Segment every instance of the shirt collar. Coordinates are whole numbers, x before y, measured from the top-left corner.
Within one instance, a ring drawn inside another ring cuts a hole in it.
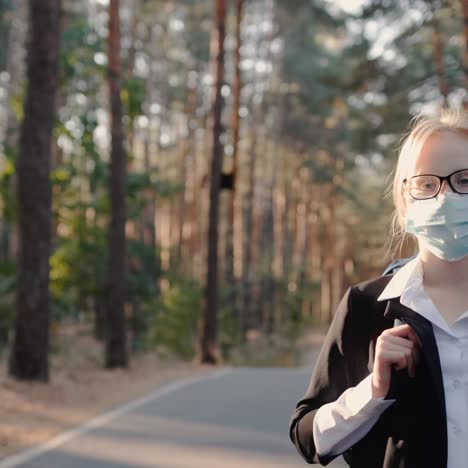
[[[381,301],[399,297],[417,282],[422,282],[422,264],[418,253],[415,258],[411,260],[398,270],[394,275],[380,295],[377,299],[377,301]]]
[[[429,297],[424,293],[423,278],[423,266],[419,254],[417,256],[402,267],[395,273],[376,301],[381,301],[399,297],[400,303],[421,315],[447,333],[454,336],[456,333],[442,316]],[[468,310],[455,321],[455,322],[468,317]]]

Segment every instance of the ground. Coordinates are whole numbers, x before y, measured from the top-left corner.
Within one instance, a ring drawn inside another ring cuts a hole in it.
[[[59,335],[54,337],[54,351],[51,357],[51,380],[49,384],[15,381],[7,376],[5,359],[0,361],[0,398],[2,409],[0,432],[0,459],[27,447],[44,442],[66,429],[86,421],[95,416],[131,400],[149,394],[159,386],[179,378],[211,372],[212,367],[189,362],[155,352],[147,353],[138,357],[132,357],[130,369],[106,371],[101,368],[102,353],[100,344],[85,334],[78,333],[75,327],[63,327]]]
[[[149,352],[136,357],[132,356],[130,369],[107,371],[102,369],[102,345],[89,336],[89,331],[76,326],[62,327],[52,338],[51,369],[51,380],[49,384],[15,381],[7,376],[5,360],[0,360],[0,399],[2,406],[2,418],[0,428],[0,459],[36,444],[45,442],[64,430],[84,422],[95,416],[134,399],[144,396],[152,392],[159,386],[180,378],[210,373],[214,368],[180,360],[167,354],[162,356],[160,352]],[[253,361],[247,364],[266,365],[266,359],[272,356],[278,361],[278,355],[285,366],[312,366],[319,352],[325,330],[309,330],[298,342],[294,353],[287,359],[283,358],[285,347],[284,343],[275,343],[271,341],[258,340],[257,345],[249,348]],[[277,347],[277,351],[272,351],[271,347]],[[233,365],[241,365],[246,363],[240,362]]]

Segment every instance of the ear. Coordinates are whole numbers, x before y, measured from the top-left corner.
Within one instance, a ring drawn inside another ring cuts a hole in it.
[[[402,208],[401,217],[401,221],[404,227],[406,224],[406,213],[407,215],[406,208],[406,202],[405,204]]]
[[[407,188],[406,179],[405,179],[402,184],[401,193],[401,209],[400,213],[401,219],[400,219],[402,224],[405,225],[406,221],[407,207]]]
[[[404,179],[403,179],[401,187],[401,194],[404,195],[405,195],[407,188],[407,181],[408,179],[406,178]]]
[[[402,183],[401,190],[402,210],[402,215],[405,216],[406,216],[407,199],[408,192],[407,194],[407,179],[404,179]]]

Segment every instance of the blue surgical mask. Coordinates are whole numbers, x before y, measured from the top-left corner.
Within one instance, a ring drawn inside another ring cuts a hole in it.
[[[446,193],[427,200],[416,200],[412,198],[407,198],[406,232],[415,234],[420,244],[426,247],[436,256],[446,261],[457,261],[468,255],[468,195],[462,195],[451,192]]]

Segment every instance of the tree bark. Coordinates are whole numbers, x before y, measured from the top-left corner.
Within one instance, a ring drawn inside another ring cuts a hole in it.
[[[51,227],[51,192],[50,175],[52,131],[55,117],[59,55],[61,0],[29,0],[30,26],[27,62],[28,86],[24,109],[25,113],[20,132],[20,149],[17,167],[20,246],[19,251],[16,294],[16,311],[15,334],[9,361],[9,374],[15,378],[48,381],[49,377],[48,353],[49,349],[49,266]]]
[[[214,65],[214,91],[212,111],[212,153],[210,175],[209,214],[207,268],[206,281],[204,290],[203,307],[200,324],[199,347],[199,359],[201,363],[216,363],[219,356],[217,341],[218,278],[218,235],[219,213],[220,182],[223,154],[223,147],[221,142],[222,124],[221,120],[223,103],[221,91],[224,78],[224,43],[226,28],[226,0],[215,0],[216,24],[216,32],[213,36],[212,58]]]
[[[20,94],[25,77],[25,70],[23,53],[27,34],[27,15],[28,5],[26,0],[19,0],[12,6],[14,18],[10,26],[8,34],[6,57],[6,70],[8,74],[8,82],[6,89],[5,98],[1,104],[6,110],[5,115],[6,121],[4,126],[6,134],[0,136],[3,141],[3,148],[5,156],[10,160],[14,162],[17,156],[17,144],[20,125],[11,103],[12,99]],[[0,261],[5,262],[18,256],[18,225],[14,217],[14,209],[11,203],[5,203],[2,212],[0,232]],[[12,196],[17,190],[17,173],[13,173],[9,182]]]
[[[241,321],[241,331],[243,335],[249,328],[253,326],[253,319],[252,315],[253,307],[252,301],[253,297],[253,264],[254,238],[254,227],[255,215],[254,211],[255,189],[255,172],[257,151],[258,139],[258,131],[256,128],[255,118],[252,123],[251,140],[251,145],[249,157],[248,176],[248,191],[246,195],[245,232],[243,283],[243,303]],[[254,116],[258,113],[254,112]]]
[[[440,27],[437,15],[437,11],[435,6],[433,2],[431,2],[432,16],[431,25],[432,23],[433,44],[433,48],[435,68],[438,80],[439,90],[442,96],[444,101],[444,105],[447,105],[448,99],[448,86],[446,77],[444,64],[443,49],[441,37]]]
[[[332,271],[335,258],[334,252],[335,244],[335,231],[334,227],[335,217],[335,207],[334,190],[331,184],[327,184],[326,188],[324,187],[323,197],[326,202],[322,203],[320,215],[322,227],[321,238],[321,244],[323,247],[321,254],[320,297],[320,315],[322,324],[329,324],[333,316],[332,305]]]
[[[463,21],[464,39],[465,44],[464,51],[464,55],[463,64],[464,76],[465,92],[466,90],[463,106],[464,104],[464,109],[468,111],[468,0],[461,0]]]
[[[333,249],[334,255],[334,259],[332,267],[332,297],[331,304],[333,316],[337,309],[340,301],[345,291],[343,290],[344,276],[344,258],[345,242],[343,233],[344,229],[342,218],[337,212],[340,202],[338,198],[339,190],[343,182],[344,176],[344,160],[341,154],[337,153],[335,157],[335,163],[333,183],[333,194],[331,198],[333,205],[333,220],[334,232],[333,236],[334,242]]]
[[[111,215],[109,230],[110,265],[109,278],[109,299],[107,313],[106,368],[127,367],[128,363],[124,306],[127,292],[127,277],[125,224],[126,220],[127,162],[126,150],[124,144],[123,109],[120,95],[121,87],[120,32],[119,0],[110,0],[109,7],[108,65],[108,77],[110,108],[111,137],[110,174],[110,193]]]
[[[307,276],[311,281],[315,290],[318,290],[318,286],[320,283],[322,271],[322,266],[321,262],[322,258],[323,245],[320,241],[320,229],[321,221],[320,206],[322,202],[322,189],[320,185],[314,183],[309,189],[311,192],[311,197],[310,220],[308,230],[307,272]],[[311,315],[318,321],[320,317],[320,305],[317,300],[313,300],[311,304]]]
[[[145,206],[143,210],[143,215],[141,241],[147,247],[151,250],[151,257],[146,257],[146,264],[145,268],[147,273],[156,280],[157,271],[158,271],[156,250],[157,248],[155,230],[155,219],[156,201],[155,194],[153,189],[145,189]],[[153,170],[150,158],[150,129],[149,125],[145,136],[144,149],[144,169],[147,174],[151,174]]]
[[[274,263],[277,231],[275,223],[275,192],[277,184],[279,160],[278,141],[276,136],[270,136],[270,156],[271,172],[268,187],[268,196],[265,209],[264,234],[262,237],[262,241],[264,248],[268,249],[267,260],[268,268],[267,275],[268,279],[265,284],[267,297],[264,304],[263,309],[262,328],[266,334],[271,334],[275,329],[275,308],[276,302],[275,297],[277,293],[278,282],[275,274]]]
[[[235,77],[233,87],[233,106],[231,123],[232,127],[232,145],[233,149],[232,158],[232,175],[233,179],[228,208],[228,216],[226,236],[226,267],[225,276],[227,285],[230,289],[230,293],[228,297],[228,306],[231,310],[231,314],[239,321],[240,317],[240,308],[238,304],[238,297],[237,284],[235,272],[236,250],[234,247],[234,233],[238,230],[234,223],[239,219],[238,200],[238,186],[237,182],[238,168],[238,152],[240,132],[240,117],[239,113],[242,87],[242,78],[240,65],[241,59],[240,51],[242,42],[241,37],[241,27],[244,5],[244,0],[236,0],[236,27],[235,31],[236,43],[234,58]]]

